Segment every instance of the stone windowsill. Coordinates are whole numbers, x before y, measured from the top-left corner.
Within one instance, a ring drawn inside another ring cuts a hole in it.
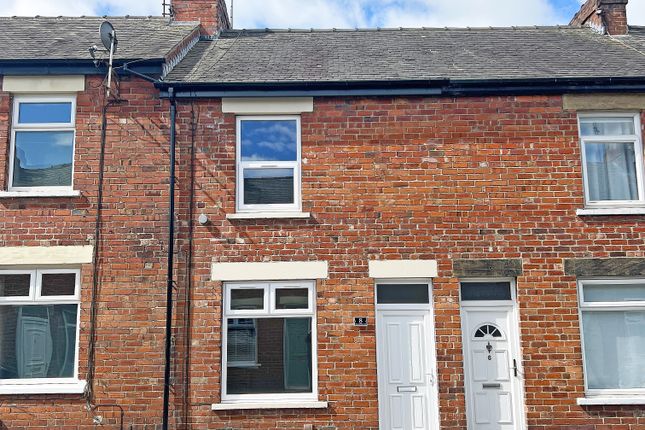
[[[211,409],[215,411],[250,410],[255,409],[255,410],[262,409],[324,409],[328,408],[328,402],[320,401],[276,401],[274,402],[250,402],[228,403],[220,403],[212,404]]]
[[[589,208],[577,209],[576,214],[579,216],[594,216],[617,215],[645,215],[645,207],[616,207],[614,208]]]
[[[73,197],[77,197],[81,195],[81,192],[77,190],[60,190],[44,191],[38,190],[40,191],[0,191],[0,198],[30,198]]]
[[[81,380],[67,383],[61,383],[19,384],[0,384],[0,395],[18,395],[41,394],[81,394],[84,392],[86,385],[86,381]]]
[[[577,404],[581,406],[608,405],[645,405],[645,395],[643,396],[608,396],[586,397],[577,399]]]
[[[242,213],[228,214],[227,213],[226,218],[230,220],[241,220],[264,219],[306,219],[311,217],[311,214],[308,212],[240,212]]]

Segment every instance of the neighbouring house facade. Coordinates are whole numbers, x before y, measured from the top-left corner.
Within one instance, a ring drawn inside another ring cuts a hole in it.
[[[119,37],[111,97],[105,100],[105,53],[94,62],[87,49],[98,41],[99,18],[0,18],[0,227],[0,429],[93,428],[162,429],[165,381],[169,387],[169,428],[214,429],[645,429],[645,201],[643,147],[645,113],[645,28],[627,25],[626,0],[589,0],[568,26],[471,29],[327,30],[230,30],[223,0],[173,1],[173,18],[109,18]],[[171,347],[166,357],[167,287],[170,282],[173,301]],[[170,143],[176,144],[174,208],[170,203]],[[169,243],[173,243],[172,279],[168,272]]]

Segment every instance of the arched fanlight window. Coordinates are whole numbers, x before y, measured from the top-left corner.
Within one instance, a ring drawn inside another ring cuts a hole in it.
[[[501,338],[502,334],[500,330],[496,327],[492,325],[488,324],[484,324],[477,329],[474,336],[476,338],[483,338],[489,336],[495,338]]]

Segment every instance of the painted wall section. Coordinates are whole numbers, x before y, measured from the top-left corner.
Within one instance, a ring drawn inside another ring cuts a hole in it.
[[[91,263],[93,254],[93,246],[89,245],[85,246],[63,246],[41,247],[10,247],[0,248],[0,265],[58,265]]]
[[[313,112],[313,97],[294,97],[292,98],[222,98],[222,110],[224,113],[247,114],[299,114],[305,112]]]
[[[259,263],[213,263],[211,280],[224,281],[287,280],[314,279],[324,279],[328,278],[328,265],[326,261],[318,261],[314,262],[281,262]]]
[[[369,261],[369,277],[374,278],[432,278],[437,276],[437,262],[434,260],[400,260],[396,261]]]
[[[63,93],[80,92],[85,90],[85,76],[81,75],[77,76],[5,76],[3,80],[3,91],[15,93]]]

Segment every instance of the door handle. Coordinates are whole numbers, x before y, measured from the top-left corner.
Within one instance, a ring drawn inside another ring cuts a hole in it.
[[[483,389],[501,389],[501,383],[483,383],[482,386]]]
[[[513,359],[513,366],[514,376],[517,377],[518,375],[517,359]]]

